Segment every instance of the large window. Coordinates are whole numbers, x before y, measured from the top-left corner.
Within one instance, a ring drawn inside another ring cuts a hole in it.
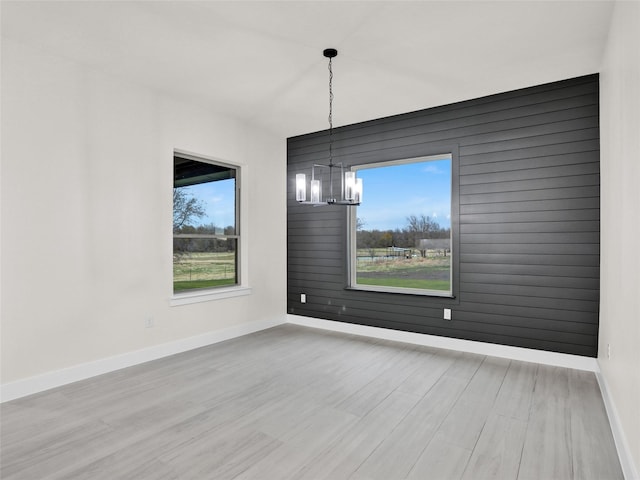
[[[451,224],[452,202],[452,157],[448,154],[359,166],[353,168],[364,183],[363,203],[351,212],[350,259],[350,286],[354,288],[378,291],[444,296],[452,296],[452,245]]]
[[[174,158],[173,214],[173,287],[174,293],[235,285],[239,284],[239,210],[238,206],[239,178],[239,168],[233,166],[188,155],[175,153]]]

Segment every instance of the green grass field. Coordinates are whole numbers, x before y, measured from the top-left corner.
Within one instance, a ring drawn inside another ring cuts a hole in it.
[[[450,282],[447,280],[431,280],[396,278],[380,278],[362,277],[358,276],[357,281],[359,285],[387,286],[389,287],[408,288],[445,291],[450,290]]]
[[[379,256],[371,256],[369,250],[359,250],[357,265],[357,283],[361,285],[384,286],[400,288],[410,288],[443,291],[450,291],[450,281],[449,277],[451,257],[432,253],[426,257],[412,256],[408,258],[402,257],[389,257],[384,255],[385,250],[377,249],[374,253]]]
[[[175,257],[173,267],[173,276],[174,292],[197,289],[230,285],[236,284],[236,279],[235,256],[234,252],[200,252],[196,253],[185,253]]]
[[[229,285],[235,285],[235,278],[230,279],[208,280],[179,281],[174,281],[174,292],[189,290],[222,286]]]
[[[443,291],[448,291],[450,287],[449,277],[450,257],[431,255],[424,258],[420,257],[396,257],[390,258],[383,255],[387,251],[380,248],[379,257],[368,257],[364,251],[358,251],[357,274],[357,283],[361,285],[384,286],[402,288],[410,288]],[[185,253],[174,256],[173,275],[174,292],[232,285],[236,284],[235,252],[200,252],[198,253]]]

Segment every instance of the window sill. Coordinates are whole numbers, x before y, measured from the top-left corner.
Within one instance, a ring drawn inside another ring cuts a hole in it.
[[[450,292],[443,292],[432,290],[425,290],[405,288],[401,288],[385,287],[369,285],[355,285],[353,286],[348,286],[344,289],[348,290],[361,291],[384,293],[422,296],[435,297],[442,298],[453,299],[456,297]]]
[[[174,295],[168,300],[171,307],[191,304],[241,296],[249,295],[253,292],[250,287],[240,286],[234,286],[234,287],[212,290],[200,291],[177,294]]]

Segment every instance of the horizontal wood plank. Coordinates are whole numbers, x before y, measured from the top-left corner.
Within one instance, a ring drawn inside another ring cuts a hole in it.
[[[459,211],[454,211],[453,298],[355,291],[347,289],[347,208],[315,208],[295,203],[292,190],[288,197],[288,312],[339,321],[592,356],[597,353],[597,329],[599,301],[600,195],[598,75],[592,75],[337,128],[333,132],[334,161],[352,166],[457,151],[458,173],[453,185]],[[326,158],[329,136],[326,130],[288,139],[288,178]],[[445,307],[454,309],[454,321],[442,322],[442,311]],[[307,304],[299,304],[299,293],[307,294]]]

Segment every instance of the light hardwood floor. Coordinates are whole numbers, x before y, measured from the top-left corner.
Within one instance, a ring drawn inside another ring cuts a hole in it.
[[[596,379],[591,373],[326,332],[290,325],[283,326],[98,377],[2,404],[1,477],[5,479],[381,479],[623,479]]]

